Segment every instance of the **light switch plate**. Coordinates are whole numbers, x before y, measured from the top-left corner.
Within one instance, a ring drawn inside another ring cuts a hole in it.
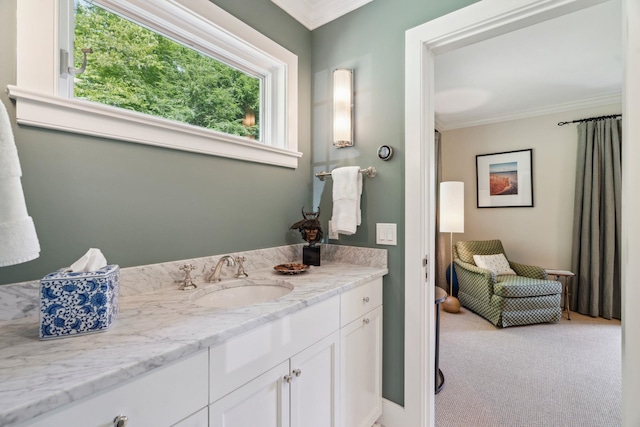
[[[397,224],[393,223],[376,223],[376,243],[382,245],[397,245]]]

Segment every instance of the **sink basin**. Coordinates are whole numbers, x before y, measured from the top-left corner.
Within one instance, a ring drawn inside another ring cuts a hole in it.
[[[288,294],[293,290],[294,286],[290,283],[283,280],[259,279],[244,279],[235,281],[226,281],[221,284],[211,286],[208,288],[196,291],[190,300],[197,305],[205,307],[220,308],[232,308],[249,306],[275,300]]]

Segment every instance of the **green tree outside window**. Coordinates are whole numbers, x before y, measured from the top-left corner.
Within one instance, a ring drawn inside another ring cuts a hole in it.
[[[94,5],[77,0],[75,19],[75,63],[82,62],[81,48],[93,48],[93,53],[89,55],[87,70],[83,74],[74,76],[74,97],[80,98],[189,124],[230,134],[260,140],[259,112],[260,108],[260,79],[245,73]]]

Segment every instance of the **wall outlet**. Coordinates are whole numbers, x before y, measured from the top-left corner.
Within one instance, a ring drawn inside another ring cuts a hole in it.
[[[382,245],[397,245],[397,224],[393,223],[376,223],[376,243]]]

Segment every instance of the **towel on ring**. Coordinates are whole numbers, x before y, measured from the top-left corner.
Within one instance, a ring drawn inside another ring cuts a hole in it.
[[[360,202],[362,190],[362,176],[359,165],[334,169],[331,174],[333,182],[333,209],[331,221],[332,231],[338,233],[348,235],[354,234],[361,223],[361,211]]]
[[[40,248],[32,218],[28,215],[21,182],[22,173],[14,140],[9,117],[4,104],[0,101],[0,267],[12,265],[32,260],[39,256]]]

